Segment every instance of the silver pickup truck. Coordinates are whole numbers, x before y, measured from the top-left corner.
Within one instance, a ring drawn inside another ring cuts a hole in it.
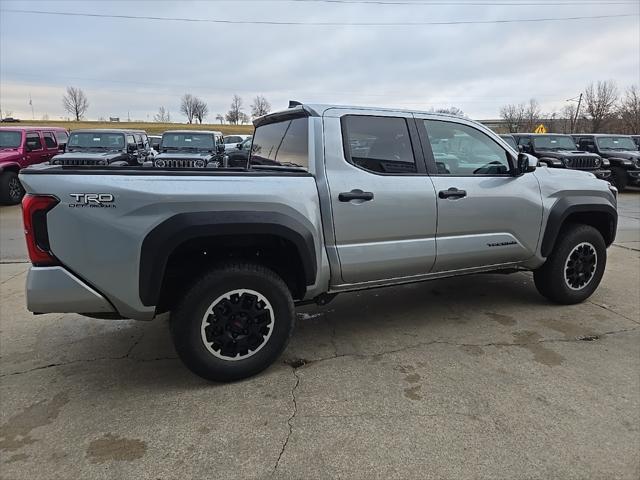
[[[293,331],[295,305],[310,302],[325,304],[338,293],[488,271],[532,270],[536,287],[547,299],[564,305],[583,301],[595,291],[604,273],[607,247],[613,242],[617,225],[616,188],[586,172],[538,167],[533,157],[515,151],[496,134],[476,122],[447,115],[382,109],[300,104],[294,101],[288,109],[256,119],[249,168],[183,169],[43,166],[24,169],[19,176],[27,191],[23,204],[26,238],[32,263],[27,282],[27,308],[34,313],[74,312],[93,317],[149,320],[164,312],[171,311],[171,331],[178,354],[192,371],[210,380],[227,381],[250,376],[269,366],[280,355]]]

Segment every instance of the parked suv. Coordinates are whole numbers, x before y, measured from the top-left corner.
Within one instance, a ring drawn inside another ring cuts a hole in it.
[[[160,148],[160,154],[154,157],[153,166],[160,168],[217,168],[223,166],[224,154],[223,136],[221,132],[200,130],[171,130],[163,133]]]
[[[22,126],[18,127],[0,127],[0,203],[13,204],[19,203],[23,196],[24,191],[18,178],[18,173],[21,169],[30,165],[48,161],[59,152],[61,147],[57,138],[63,138],[68,134],[65,129],[57,127],[35,127]]]
[[[580,170],[539,168],[535,157],[516,152],[491,130],[471,120],[447,115],[376,108],[292,104],[291,108],[258,118],[248,168],[222,172],[216,169],[187,170],[137,169],[72,169],[46,165],[25,169],[20,176],[28,192],[22,207],[31,266],[27,280],[27,308],[34,313],[75,312],[95,317],[149,320],[164,312],[171,311],[170,328],[176,350],[188,367],[203,377],[219,381],[237,380],[261,371],[276,360],[290,339],[295,319],[294,305],[312,302],[324,305],[339,293],[488,271],[532,270],[535,286],[544,297],[563,305],[584,301],[596,290],[605,271],[608,246],[614,241],[617,221],[615,188]],[[505,290],[493,292],[497,297],[510,294]]]
[[[234,148],[227,150],[226,153],[227,158],[226,162],[229,167],[246,167],[248,160],[251,148],[252,142],[252,136],[242,142],[237,144]]]
[[[228,151],[235,148],[238,144],[243,142],[247,139],[251,137],[251,135],[238,135],[234,134],[225,136],[223,141],[225,146],[225,150]]]
[[[136,130],[112,129],[82,129],[71,131],[67,144],[65,152],[52,158],[50,163],[54,165],[73,166],[117,166],[138,165],[146,161],[150,151],[147,136],[144,131]]]
[[[538,158],[539,164],[554,168],[565,168],[590,172],[600,179],[609,180],[611,176],[609,161],[596,154],[578,150],[574,141],[570,135],[558,134],[542,134],[518,133],[512,135],[518,141],[518,145],[522,152],[533,155]]]
[[[640,185],[640,151],[638,151],[636,145],[631,136],[621,135],[597,134],[579,134],[573,136],[579,148],[582,150],[594,153],[609,161],[611,165],[611,182],[617,187],[619,191],[623,191],[628,185]]]

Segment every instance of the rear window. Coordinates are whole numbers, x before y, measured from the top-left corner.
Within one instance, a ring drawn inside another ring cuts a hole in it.
[[[346,157],[349,162],[367,171],[378,173],[396,174],[417,173],[407,122],[405,118],[350,115],[343,117],[342,123]]]
[[[269,165],[308,168],[308,121],[306,117],[268,124],[258,127],[255,132],[253,139],[250,160],[250,165]]]
[[[20,146],[22,141],[22,136],[21,132],[15,131],[0,131],[0,148],[16,148]]]

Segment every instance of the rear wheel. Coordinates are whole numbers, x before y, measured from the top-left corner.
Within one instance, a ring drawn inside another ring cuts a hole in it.
[[[628,175],[625,169],[618,167],[611,167],[611,183],[617,188],[620,193],[627,187],[628,183]]]
[[[25,192],[19,180],[17,172],[11,171],[5,171],[0,178],[0,202],[7,204],[19,204]]]
[[[569,225],[561,231],[553,251],[543,266],[534,271],[534,280],[536,287],[540,293],[551,301],[562,304],[573,304],[581,302],[588,298],[597,288],[602,278],[606,263],[606,245],[599,231],[593,227],[586,225]]]
[[[226,264],[209,272],[193,285],[173,312],[171,318],[171,331],[176,350],[189,369],[205,379],[216,381],[233,381],[253,375],[263,370],[276,360],[285,348],[293,330],[295,315],[292,297],[286,285],[278,275],[260,265],[242,262]]]

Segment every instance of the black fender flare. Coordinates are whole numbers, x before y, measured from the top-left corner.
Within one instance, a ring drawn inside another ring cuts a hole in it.
[[[541,255],[547,257],[551,254],[559,233],[566,219],[571,215],[575,213],[583,213],[604,212],[609,218],[609,238],[604,238],[608,247],[615,238],[618,217],[616,208],[610,201],[603,197],[587,196],[563,197],[557,201],[550,210],[545,229],[541,246]]]
[[[146,306],[157,305],[168,259],[172,252],[182,243],[196,238],[229,235],[250,235],[267,234],[281,237],[291,242],[296,248],[300,257],[307,285],[312,285],[315,281],[317,273],[317,264],[314,237],[310,228],[288,215],[276,212],[252,211],[210,211],[177,214],[160,223],[149,232],[142,242],[139,269],[139,294],[142,304]]]

